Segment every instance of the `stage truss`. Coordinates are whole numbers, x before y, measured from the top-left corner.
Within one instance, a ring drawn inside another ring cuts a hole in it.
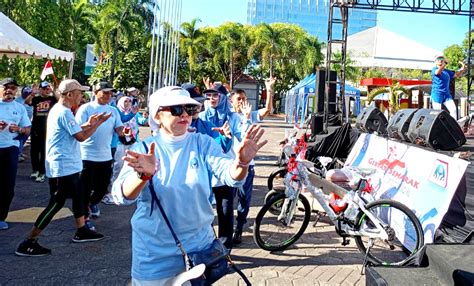
[[[329,6],[328,31],[326,70],[329,71],[332,64],[339,64],[341,69],[338,75],[339,79],[335,81],[330,81],[330,73],[326,71],[326,80],[324,100],[324,131],[327,132],[329,113],[328,115],[329,105],[338,105],[338,102],[329,102],[329,92],[331,84],[340,84],[340,94],[344,95],[345,89],[345,78],[347,43],[348,13],[349,8],[377,10],[423,13],[460,16],[465,16],[469,17],[468,32],[472,30],[474,0],[434,0],[430,1],[418,0],[377,0],[354,1],[346,0],[330,0]],[[467,75],[468,85],[468,102],[470,102],[470,96],[473,79],[471,71],[471,62],[473,54],[471,32],[468,36],[469,44],[468,57],[467,61],[468,67]],[[341,56],[339,59],[335,59],[332,52],[335,46],[340,46]],[[344,100],[339,100],[338,110],[342,112],[343,108]],[[339,37],[334,37],[334,29],[341,28]],[[346,113],[345,119],[341,118],[346,123],[349,119]]]

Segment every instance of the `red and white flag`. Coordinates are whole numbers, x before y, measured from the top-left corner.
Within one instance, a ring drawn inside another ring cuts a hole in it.
[[[46,62],[40,77],[42,81],[43,80],[45,79],[47,75],[54,74],[54,73],[51,61],[50,60],[46,60],[48,61]]]

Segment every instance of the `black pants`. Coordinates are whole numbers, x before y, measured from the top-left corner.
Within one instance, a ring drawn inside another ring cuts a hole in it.
[[[14,196],[14,189],[16,180],[18,161],[19,148],[15,146],[4,148],[0,148],[0,221],[5,221],[6,217],[7,218],[10,205]]]
[[[59,212],[64,205],[67,198],[72,196],[72,203],[74,217],[77,218],[84,216],[84,193],[80,178],[80,172],[69,175],[55,178],[49,178],[50,196],[50,201],[44,211],[40,214],[35,223],[35,227],[42,230],[49,224],[56,213]]]
[[[233,244],[232,241],[233,230],[234,220],[233,203],[235,191],[235,188],[227,186],[213,187],[212,189],[215,196],[216,204],[216,208],[218,220],[218,237],[224,239],[224,244],[228,249],[232,249]]]
[[[30,152],[32,168],[32,172],[38,172],[41,174],[45,174],[45,154],[46,134],[38,131],[31,132],[31,141]]]
[[[81,175],[81,180],[84,186],[85,192],[85,212],[87,217],[89,213],[88,208],[89,204],[98,204],[102,199],[107,192],[108,187],[112,173],[112,164],[113,160],[106,161],[102,162],[98,162],[83,160],[83,169]]]

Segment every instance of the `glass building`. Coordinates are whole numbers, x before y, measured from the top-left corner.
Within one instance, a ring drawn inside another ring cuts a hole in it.
[[[327,41],[327,30],[329,10],[329,0],[249,0],[247,11],[247,23],[253,25],[258,24],[262,22],[269,23],[279,22],[297,24],[314,36],[317,36],[318,40],[325,42]],[[367,29],[376,26],[377,22],[377,12],[374,10],[362,10],[349,8],[349,25],[348,34],[350,35]]]

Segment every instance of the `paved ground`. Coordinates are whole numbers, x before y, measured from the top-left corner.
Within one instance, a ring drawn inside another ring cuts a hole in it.
[[[129,285],[131,260],[130,237],[130,219],[135,207],[131,206],[124,207],[101,205],[102,216],[95,221],[98,230],[106,235],[106,239],[95,243],[73,244],[71,240],[74,233],[74,226],[71,210],[71,201],[67,202],[65,207],[43,233],[40,240],[43,245],[52,249],[52,256],[33,258],[18,257],[13,254],[16,247],[31,227],[37,215],[47,204],[49,196],[47,183],[35,183],[28,178],[31,168],[28,160],[19,166],[15,197],[12,204],[9,217],[10,229],[0,232],[0,285],[89,285],[93,284],[114,285]],[[259,249],[252,240],[252,230],[253,220],[261,206],[266,190],[266,181],[268,174],[272,171],[279,152],[278,141],[284,138],[284,130],[289,127],[280,119],[271,118],[263,124],[269,142],[261,151],[256,161],[256,173],[253,204],[251,209],[249,225],[245,230],[243,244],[233,250],[233,259],[255,285],[365,285],[365,277],[360,275],[362,257],[353,243],[346,247],[341,246],[341,240],[334,231],[334,227],[324,219],[314,228],[311,223],[305,234],[294,246],[283,252],[272,253]],[[237,274],[230,274],[215,285],[244,285]]]

